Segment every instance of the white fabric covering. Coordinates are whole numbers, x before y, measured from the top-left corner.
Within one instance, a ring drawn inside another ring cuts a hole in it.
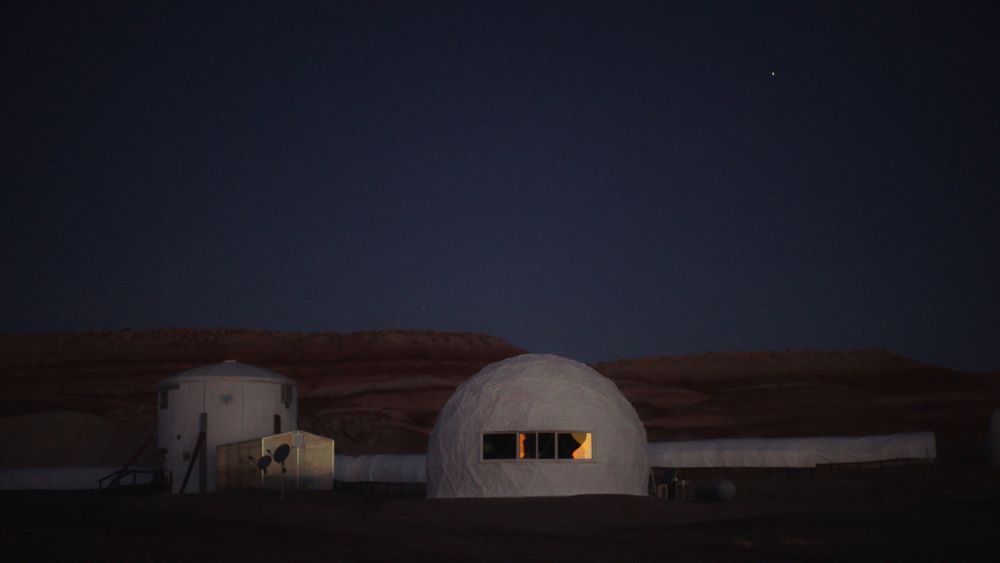
[[[428,498],[559,496],[586,494],[647,494],[648,466],[646,455],[646,432],[634,409],[612,382],[584,364],[556,356],[527,354],[491,364],[458,387],[439,415],[430,436],[427,464]],[[511,432],[515,431],[571,431],[592,433],[592,460],[481,460],[483,432]]]
[[[335,455],[335,480],[343,482],[373,482],[396,483],[426,483],[425,465],[426,455],[420,454],[405,455],[385,454],[372,455],[352,456]]]
[[[759,438],[732,438],[724,439],[651,443],[646,447],[651,466],[675,468],[714,467],[773,467],[810,468],[820,464],[860,463],[901,459],[914,459],[933,460],[936,456],[935,438],[932,432],[907,433],[853,437]]]
[[[55,466],[51,467],[18,468],[14,469],[0,469],[0,490],[96,490],[100,479],[116,471],[120,470],[122,466]],[[136,478],[136,484],[144,485],[150,483],[152,479],[152,474],[138,474]],[[121,482],[127,485],[132,485],[132,476],[130,475]]]
[[[751,439],[724,439],[649,443],[647,449],[650,464],[655,467],[683,468],[702,467],[813,467],[817,464],[815,450],[806,446],[797,440],[749,438]]]

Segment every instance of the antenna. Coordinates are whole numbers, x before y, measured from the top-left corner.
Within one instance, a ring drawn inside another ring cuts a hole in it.
[[[287,458],[291,450],[290,446],[286,443],[277,447],[274,453],[274,460],[280,464],[281,464],[281,491],[280,498],[284,498],[284,476],[287,471],[285,467],[284,462]]]
[[[271,455],[265,455],[257,460],[256,465],[262,472],[266,473],[268,468],[272,461]]]

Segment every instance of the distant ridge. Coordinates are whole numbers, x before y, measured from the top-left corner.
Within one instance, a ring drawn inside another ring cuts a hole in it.
[[[30,364],[69,362],[85,359],[90,362],[164,361],[172,365],[183,363],[209,363],[233,357],[249,363],[259,362],[286,365],[293,362],[328,361],[387,352],[400,353],[408,350],[417,354],[436,354],[445,351],[492,355],[499,351],[510,354],[523,353],[521,349],[488,334],[447,332],[424,330],[392,330],[346,333],[324,332],[287,332],[225,328],[193,329],[164,328],[166,329],[4,334],[0,335],[0,371],[24,361]]]
[[[597,370],[608,369],[618,372],[627,371],[642,372],[653,370],[662,375],[706,376],[721,375],[732,376],[769,375],[872,374],[882,374],[918,370],[955,372],[950,369],[904,357],[884,348],[865,349],[707,352],[694,354],[646,357],[594,363]]]
[[[66,413],[86,413],[114,423],[101,426],[106,441],[123,444],[124,459],[89,460],[97,465],[123,463],[133,448],[144,440],[156,422],[156,384],[167,376],[201,365],[232,359],[270,369],[297,380],[300,390],[299,428],[337,437],[338,450],[357,453],[422,451],[432,419],[457,385],[488,364],[525,351],[491,335],[421,330],[391,330],[348,333],[316,333],[231,329],[170,329],[14,334],[0,335],[0,438],[22,442],[24,427],[35,428],[35,444],[58,444],[63,434],[58,425],[45,422],[66,419]],[[67,462],[86,458],[73,444],[65,444]],[[51,448],[37,458],[55,459]],[[0,451],[0,468],[11,462]]]
[[[943,457],[978,455],[991,412],[1000,404],[1000,379],[984,374],[969,374],[906,358],[886,349],[862,349],[854,350],[814,350],[719,352],[621,360],[594,364],[595,369],[616,382],[640,414],[651,440],[699,439],[726,436],[765,436],[856,435],[933,430],[939,441],[939,454]]]
[[[0,438],[10,443],[34,444],[37,450],[13,459],[0,450],[0,468],[41,458],[48,463],[121,464],[154,427],[156,414],[155,387],[164,377],[201,365],[233,359],[267,368],[297,380],[300,389],[299,428],[336,438],[338,451],[349,454],[423,452],[438,412],[457,386],[488,364],[526,351],[492,335],[421,330],[391,330],[348,333],[314,333],[232,329],[169,329],[0,335]],[[909,359],[884,349],[721,352],[616,360],[592,365],[612,380],[633,403],[652,441],[744,436],[852,435],[934,430],[942,457],[974,455],[985,433],[990,415],[1000,403],[1000,378],[959,372]],[[67,429],[91,428],[79,439],[67,439]],[[94,444],[117,444],[108,451]]]

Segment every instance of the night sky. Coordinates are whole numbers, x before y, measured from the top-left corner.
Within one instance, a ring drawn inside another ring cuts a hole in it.
[[[1000,369],[1000,38],[989,4],[698,2],[685,3],[481,2],[24,2],[2,7],[2,284],[0,332],[212,327],[341,332],[403,328],[487,332],[532,351],[557,353],[585,361],[710,351],[877,347],[962,370]]]

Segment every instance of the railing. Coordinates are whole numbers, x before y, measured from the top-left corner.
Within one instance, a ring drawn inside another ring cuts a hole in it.
[[[147,474],[151,475],[150,482],[142,485],[148,485],[153,491],[161,486],[164,480],[161,471],[156,469],[139,469],[132,466],[142,453],[149,445],[153,441],[154,435],[150,434],[129,460],[122,468],[107,475],[98,480],[98,488],[102,491],[109,491],[122,486],[122,482],[126,477],[131,476],[131,484],[127,485],[133,488],[137,486],[138,476]]]
[[[163,482],[162,474],[159,470],[153,469],[124,468],[116,471],[102,478],[98,481],[99,489],[106,492],[116,489],[121,486],[125,486],[134,487],[139,486],[138,479],[139,475],[150,475],[149,481],[141,484],[154,490]],[[131,483],[125,483],[121,482],[131,475]]]

